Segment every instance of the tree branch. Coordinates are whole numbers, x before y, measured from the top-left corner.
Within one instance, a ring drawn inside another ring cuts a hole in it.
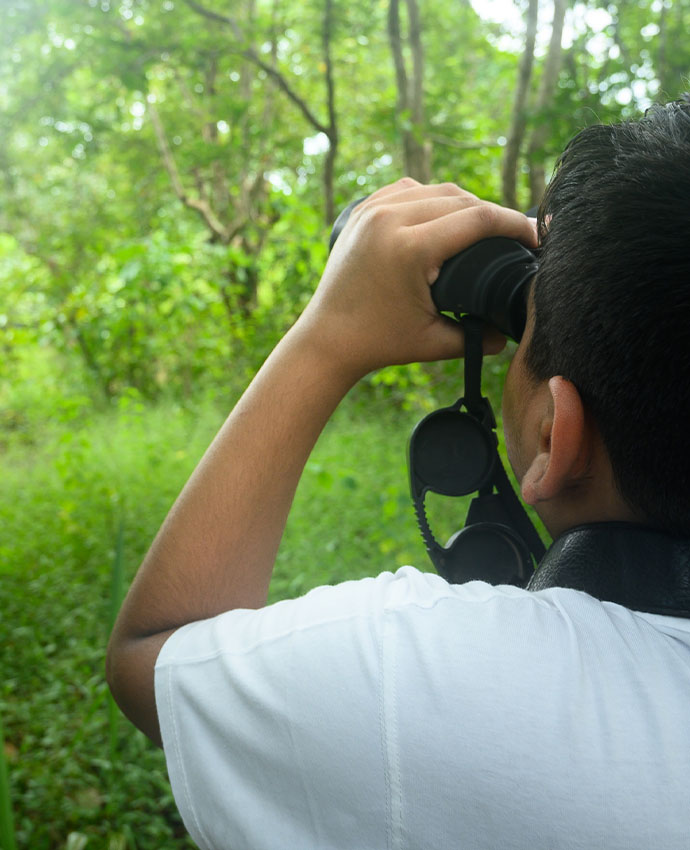
[[[329,127],[330,131],[329,136],[336,133],[337,121],[335,106],[335,90],[331,49],[332,18],[333,8],[333,4],[332,0],[326,0],[326,7],[324,16],[323,37],[323,45],[325,69],[327,92],[327,101],[329,120]]]
[[[290,85],[287,79],[275,68],[263,60],[257,52],[251,47],[240,47],[240,53],[263,70],[298,108],[306,119],[317,131],[329,136],[329,128],[320,121],[310,109],[306,102]],[[217,23],[222,23],[231,28],[236,39],[241,44],[243,40],[241,32],[234,19],[229,16],[223,15],[210,10],[193,0],[184,0],[190,7],[199,14]]]
[[[206,225],[218,239],[225,243],[227,237],[226,230],[211,208],[207,201],[201,198],[190,197],[184,187],[173,155],[169,145],[155,104],[147,102],[147,110],[150,116],[163,162],[172,184],[175,194],[182,203],[189,208],[197,211]]]
[[[421,26],[419,10],[416,0],[405,0],[408,11],[409,29],[409,38],[412,55],[412,67],[413,71],[412,80],[412,115],[413,123],[421,127],[424,118],[423,109],[423,72],[424,64],[423,49],[421,37]]]
[[[497,140],[493,140],[484,142],[461,142],[449,137],[441,135],[433,135],[429,137],[434,143],[461,150],[481,150],[487,148],[497,148],[503,146]]]
[[[394,64],[398,93],[398,108],[400,112],[409,114],[402,126],[402,134],[406,174],[422,182],[428,182],[430,178],[430,143],[424,141],[423,66],[423,56],[420,17],[416,0],[405,0],[408,14],[409,38],[412,55],[412,79],[411,83],[406,70],[400,25],[400,8],[399,0],[390,0],[388,11],[388,32]]]

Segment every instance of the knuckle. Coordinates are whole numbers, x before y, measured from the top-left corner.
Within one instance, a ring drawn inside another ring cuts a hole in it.
[[[389,205],[382,204],[369,206],[362,210],[361,215],[362,221],[366,223],[366,228],[378,228],[386,225],[389,220],[391,209]]]
[[[404,250],[411,258],[426,257],[428,245],[428,239],[425,234],[422,227],[418,225],[414,225],[407,228]]]
[[[489,203],[482,204],[479,204],[476,208],[476,214],[480,222],[486,229],[491,230],[497,226],[499,217],[499,209],[496,205]]]
[[[442,194],[455,196],[467,194],[460,187],[453,183],[449,181],[439,184],[438,189]]]

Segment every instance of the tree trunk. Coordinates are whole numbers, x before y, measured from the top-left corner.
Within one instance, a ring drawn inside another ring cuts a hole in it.
[[[327,135],[329,146],[325,156],[323,177],[324,187],[324,207],[325,221],[329,226],[335,219],[334,184],[335,172],[335,164],[338,148],[338,137],[337,116],[335,106],[335,88],[331,52],[331,42],[333,23],[333,0],[326,0],[322,34],[322,40],[326,79],[328,120],[328,128]]]
[[[546,183],[545,176],[543,148],[547,138],[549,129],[547,115],[554,100],[562,56],[562,38],[564,21],[568,0],[554,0],[554,14],[550,42],[538,94],[536,109],[538,122],[533,130],[529,141],[527,158],[529,163],[530,207],[538,206],[544,193]]]
[[[525,48],[520,62],[518,78],[515,94],[510,130],[503,161],[502,177],[503,203],[507,206],[518,209],[517,192],[517,175],[519,155],[526,128],[526,106],[534,60],[534,53],[538,16],[538,0],[529,0],[526,31]]]
[[[402,128],[404,163],[405,170],[408,175],[424,183],[428,183],[431,175],[431,143],[424,138],[425,129],[423,84],[424,68],[423,48],[421,38],[421,25],[417,0],[406,0],[409,28],[409,43],[412,55],[412,79],[410,80],[406,69],[400,23],[399,0],[390,0],[388,15],[388,31],[395,71],[398,96],[398,121]]]
[[[92,375],[97,385],[102,392],[104,397],[107,401],[111,401],[113,394],[109,382],[104,375],[96,358],[83,333],[82,329],[74,316],[71,315],[67,317],[66,323],[58,321],[58,325],[64,333],[67,327],[73,334],[75,339],[83,360],[88,370]]]
[[[664,83],[668,77],[667,60],[667,13],[666,4],[662,2],[661,7],[659,21],[659,27],[657,69],[657,78],[660,82],[663,90]]]

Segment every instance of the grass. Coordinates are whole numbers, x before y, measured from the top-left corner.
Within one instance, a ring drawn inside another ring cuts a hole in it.
[[[155,410],[130,402],[108,415],[93,414],[82,424],[42,420],[40,429],[27,429],[7,441],[0,468],[0,567],[3,595],[0,643],[3,647],[0,708],[5,724],[5,743],[17,846],[38,850],[59,849],[191,848],[171,797],[162,754],[122,718],[111,699],[103,677],[105,643],[119,600],[157,527],[220,418],[217,410],[195,411],[171,404]]]
[[[123,398],[117,410],[99,413],[65,399],[52,406],[46,398],[11,426],[0,431],[0,579],[2,583],[0,716],[4,722],[4,752],[10,792],[3,790],[0,767],[0,847],[10,850],[12,829],[18,847],[39,850],[180,850],[194,846],[184,831],[171,796],[162,755],[118,713],[108,693],[103,674],[106,639],[122,595],[171,504],[235,399],[231,394],[227,399],[183,404],[170,402],[147,408],[134,398]],[[314,586],[377,573],[407,563],[430,569],[416,526],[408,493],[405,443],[420,413],[376,399],[366,387],[345,401],[325,430],[305,470],[277,559],[270,599],[299,595]],[[467,504],[432,508],[442,538],[462,525]],[[446,385],[438,404],[455,401]],[[500,380],[500,362],[492,384]]]
[[[16,846],[14,838],[14,831],[13,816],[6,758],[3,726],[1,713],[0,716],[0,847],[3,850],[15,850]]]

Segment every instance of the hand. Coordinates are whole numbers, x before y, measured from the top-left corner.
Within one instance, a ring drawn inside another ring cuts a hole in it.
[[[536,247],[537,239],[534,224],[521,213],[482,200],[452,184],[423,185],[410,178],[405,178],[380,190],[355,207],[332,252],[318,288],[295,329],[307,334],[322,356],[328,356],[360,376],[384,365],[455,358],[463,355],[463,335],[457,323],[437,313],[429,290],[445,260],[483,238],[500,235],[518,239],[529,247]],[[486,336],[486,352],[498,352],[506,340],[495,331]]]

